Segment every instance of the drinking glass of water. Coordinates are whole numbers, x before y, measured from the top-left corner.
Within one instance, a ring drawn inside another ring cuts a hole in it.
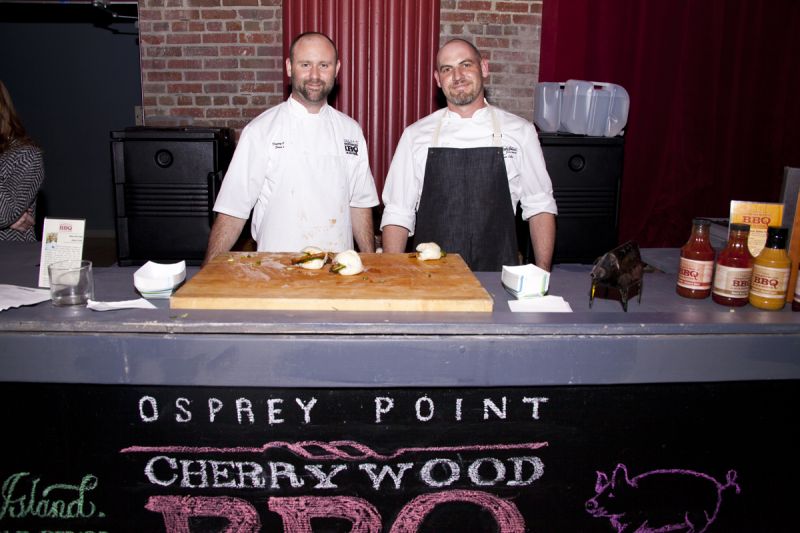
[[[87,260],[65,260],[52,263],[48,267],[50,282],[50,292],[53,304],[57,306],[85,306],[89,299],[94,299],[94,287],[92,267],[92,262]]]

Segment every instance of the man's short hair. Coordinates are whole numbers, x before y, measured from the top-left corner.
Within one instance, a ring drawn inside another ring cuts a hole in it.
[[[439,52],[440,51],[449,44],[456,42],[461,42],[469,46],[474,52],[481,61],[482,59],[482,54],[473,43],[463,38],[458,38],[453,38],[449,40],[443,45],[439,48]],[[438,58],[438,51],[437,56]],[[438,59],[437,62],[438,64]]]
[[[336,45],[330,37],[323,33],[314,31],[310,31],[301,33],[295,37],[292,41],[290,45],[289,54],[289,58],[293,63],[293,55],[295,46],[298,41],[306,37],[313,36],[318,36],[322,37],[328,41],[333,47],[335,52],[335,60],[338,61],[338,49]]]

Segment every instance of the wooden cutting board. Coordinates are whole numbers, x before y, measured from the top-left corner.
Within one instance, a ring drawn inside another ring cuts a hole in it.
[[[251,252],[230,252],[218,255],[171,297],[170,307],[176,309],[226,309],[391,311],[492,312],[493,300],[458,254],[451,254],[437,261],[420,261],[409,254],[361,254],[365,271],[352,277],[331,273],[328,264],[320,270],[309,270],[291,265],[291,259],[298,254]]]

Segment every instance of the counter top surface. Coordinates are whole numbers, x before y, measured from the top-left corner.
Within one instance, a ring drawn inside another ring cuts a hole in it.
[[[657,270],[645,274],[642,302],[631,300],[625,313],[619,301],[596,299],[589,309],[590,265],[557,265],[551,276],[550,293],[563,297],[572,305],[573,313],[512,313],[507,306],[511,296],[502,288],[499,273],[477,273],[477,277],[493,298],[494,312],[406,312],[198,310],[170,309],[168,300],[152,300],[158,308],[98,312],[83,308],[56,308],[49,302],[0,312],[0,381],[173,385],[309,387],[506,386],[699,382],[800,379],[800,313],[763,311],[748,306],[733,310],[715,304],[709,299],[695,301],[682,298],[675,293],[675,274]],[[35,287],[37,280],[38,248],[0,246],[0,283]],[[138,298],[132,279],[136,267],[108,267],[95,270],[96,300],[115,301]],[[670,250],[658,250],[661,263],[669,265]],[[189,277],[199,270],[190,266]]]
[[[748,306],[733,309],[717,305],[711,299],[691,300],[680,297],[675,293],[675,274],[654,270],[645,274],[641,304],[635,297],[628,302],[628,312],[623,312],[620,301],[597,298],[589,307],[590,265],[562,264],[555,267],[550,280],[550,294],[564,297],[573,309],[573,313],[511,313],[507,302],[513,298],[501,286],[499,273],[481,272],[475,274],[494,300],[494,311],[490,313],[313,311],[189,310],[170,309],[168,300],[150,300],[158,308],[154,310],[125,310],[98,312],[82,308],[58,308],[47,302],[0,312],[0,331],[40,331],[160,333],[293,334],[539,335],[576,334],[607,335],[639,334],[800,333],[800,313],[792,313],[789,304],[781,311],[765,311]],[[2,244],[0,251],[0,283],[35,287],[38,275],[39,249],[37,245]],[[139,297],[133,285],[133,274],[137,267],[113,267],[95,268],[95,298],[100,301],[130,300]],[[653,263],[666,266],[676,250],[652,250]],[[191,278],[199,269],[188,266],[187,278]],[[649,251],[643,249],[643,255],[647,261]]]

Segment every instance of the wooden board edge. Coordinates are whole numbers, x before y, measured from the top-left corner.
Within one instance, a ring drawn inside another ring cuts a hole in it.
[[[317,299],[267,298],[225,298],[187,297],[171,297],[170,302],[170,309],[243,310],[297,311],[342,311],[423,312],[493,312],[493,299],[487,294],[485,298],[463,299],[434,299],[419,301],[396,299],[340,299],[323,302]]]

